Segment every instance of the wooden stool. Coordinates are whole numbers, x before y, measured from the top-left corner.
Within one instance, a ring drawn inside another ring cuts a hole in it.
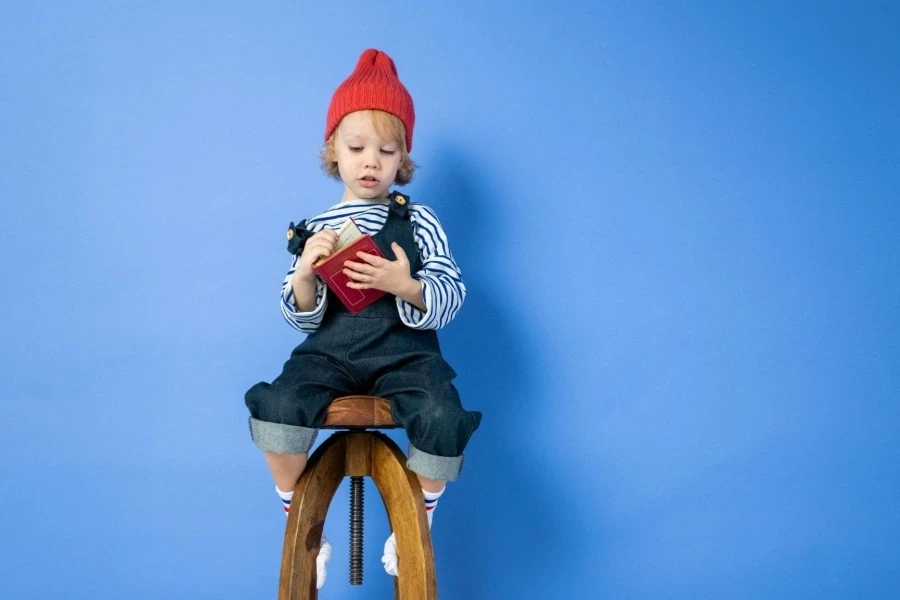
[[[330,436],[313,454],[295,487],[286,527],[279,588],[279,600],[313,600],[318,597],[316,560],[328,508],[344,476],[351,476],[351,584],[362,584],[362,526],[363,476],[371,476],[382,497],[397,545],[399,577],[395,577],[395,598],[399,600],[437,600],[437,593],[432,541],[425,511],[422,489],[416,474],[406,468],[406,457],[396,444],[382,432],[365,430],[375,428],[387,429],[401,427],[392,418],[389,399],[359,395],[337,398],[330,404],[322,429],[347,429]]]

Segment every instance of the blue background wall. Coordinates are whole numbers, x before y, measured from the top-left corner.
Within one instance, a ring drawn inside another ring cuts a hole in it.
[[[900,356],[898,226],[900,12],[893,3],[562,3],[228,3],[91,3],[4,3],[0,13],[0,191],[2,195],[2,401],[0,405],[0,557],[3,598],[275,598],[284,522],[270,476],[248,435],[243,392],[255,382],[274,378],[301,336],[282,321],[276,296],[288,264],[284,228],[340,200],[341,186],[318,171],[317,159],[329,97],[368,46],[391,54],[418,107],[413,158],[422,166],[406,192],[437,210],[470,290],[466,305],[441,338],[467,408],[484,411],[484,422],[469,445],[464,473],[441,500],[433,530],[441,598],[897,598]],[[393,586],[378,560],[388,529],[374,486],[367,482],[366,586],[347,584],[346,481],[325,526],[336,550],[322,598],[387,598]]]

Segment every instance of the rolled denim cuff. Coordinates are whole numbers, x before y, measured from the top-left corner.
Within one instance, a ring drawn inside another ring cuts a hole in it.
[[[463,464],[463,456],[451,457],[438,456],[421,451],[410,443],[408,450],[408,454],[407,467],[414,472],[430,479],[437,480],[441,480],[454,481],[461,472]]]
[[[249,416],[249,428],[254,443],[263,451],[269,451],[281,454],[303,454],[308,453],[314,442],[318,433],[317,429],[300,426],[262,421]]]

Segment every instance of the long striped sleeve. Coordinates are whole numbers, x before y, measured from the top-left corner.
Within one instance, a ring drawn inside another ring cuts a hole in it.
[[[422,311],[412,304],[396,297],[399,314],[403,323],[414,329],[439,329],[447,325],[456,315],[462,306],[466,295],[466,287],[462,280],[461,271],[451,254],[447,237],[434,211],[425,205],[412,202],[410,206],[410,214],[413,225],[415,239],[422,262],[422,268],[411,276],[421,281],[423,298],[426,306],[426,311]]]
[[[327,305],[326,286],[319,277],[316,277],[316,306],[312,311],[304,312],[297,310],[294,301],[294,297],[291,280],[300,256],[296,255],[293,259],[289,270],[283,282],[281,292],[281,310],[284,317],[291,326],[299,331],[308,334],[313,333],[321,324]]]

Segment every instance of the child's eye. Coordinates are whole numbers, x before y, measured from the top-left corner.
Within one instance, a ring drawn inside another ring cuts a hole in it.
[[[353,152],[359,152],[363,150],[363,149],[364,148],[360,147],[349,146],[349,149]],[[397,151],[393,150],[383,150],[382,148],[381,152],[388,155],[392,155]]]

